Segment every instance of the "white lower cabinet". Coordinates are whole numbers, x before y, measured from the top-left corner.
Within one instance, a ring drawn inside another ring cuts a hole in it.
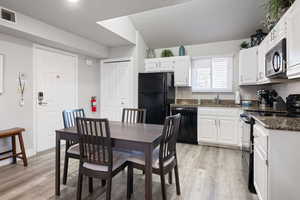
[[[267,200],[268,198],[268,134],[263,127],[256,125],[254,127],[254,134],[253,132],[254,138],[254,183],[259,200]]]
[[[258,196],[260,200],[265,200],[269,199],[267,197],[268,188],[267,190],[268,182],[268,167],[266,161],[266,160],[260,151],[256,148],[254,151],[254,183],[256,190]]]
[[[225,144],[232,145],[238,145],[238,122],[240,122],[236,119],[228,118],[221,118],[220,120],[219,118],[219,123],[218,128],[219,126],[218,142],[227,145]]]
[[[298,154],[300,143],[300,132],[298,131],[273,130],[264,128],[258,121],[254,126],[254,184],[259,200],[299,200],[300,195],[299,184],[300,176],[299,169],[300,157]]]
[[[204,108],[200,107],[202,108],[198,108],[198,141],[201,145],[201,143],[205,143],[225,145],[234,146],[239,146],[240,143],[238,139],[239,137],[239,109],[223,108]]]
[[[213,143],[217,141],[218,132],[217,129],[217,120],[213,118],[198,118],[198,140],[204,142],[211,142]]]

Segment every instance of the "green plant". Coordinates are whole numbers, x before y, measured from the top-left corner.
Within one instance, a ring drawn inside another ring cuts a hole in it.
[[[167,49],[166,49],[162,51],[161,56],[162,57],[170,57],[174,56],[171,50]]]
[[[242,48],[240,49],[245,49],[249,48],[249,43],[245,41],[243,41],[240,46]]]
[[[266,20],[273,22],[274,21],[276,21],[276,23],[285,12],[292,4],[295,0],[267,0],[267,2],[265,5],[265,6],[267,13],[266,18],[270,18]]]

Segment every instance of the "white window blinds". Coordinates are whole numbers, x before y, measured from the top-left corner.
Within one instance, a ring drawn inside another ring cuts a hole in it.
[[[233,70],[233,56],[224,56],[222,57],[202,57],[193,59],[192,68],[192,88],[193,92],[232,92]]]

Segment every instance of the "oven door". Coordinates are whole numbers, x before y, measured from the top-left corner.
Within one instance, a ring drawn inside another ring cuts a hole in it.
[[[241,117],[242,125],[242,154],[243,162],[246,162],[247,166],[249,166],[249,160],[251,148],[250,149],[251,145],[250,135],[251,131],[251,124],[247,121],[246,120],[248,119],[242,118]]]

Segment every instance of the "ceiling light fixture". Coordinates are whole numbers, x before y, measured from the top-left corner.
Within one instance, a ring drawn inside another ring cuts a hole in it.
[[[80,0],[67,0],[71,3],[76,3]]]

